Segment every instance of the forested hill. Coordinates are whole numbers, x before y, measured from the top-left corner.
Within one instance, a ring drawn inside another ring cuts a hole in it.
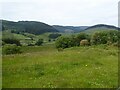
[[[67,33],[71,33],[84,32],[84,31],[87,32],[99,31],[104,30],[119,30],[119,28],[115,26],[111,25],[101,24],[96,24],[98,25],[88,26],[62,26],[58,25],[54,25],[52,26],[60,32]]]
[[[41,22],[31,21],[20,21],[16,22],[10,21],[2,20],[2,27],[3,29],[1,30],[9,30],[19,32],[25,32],[35,34],[40,34],[48,32],[58,32],[58,30],[57,30],[51,26],[47,24]]]
[[[2,20],[2,27],[3,29],[1,30],[11,30],[13,32],[18,32],[16,33],[23,32],[39,35],[40,34],[41,34],[49,32],[56,32],[69,33],[73,33],[86,32],[90,33],[95,31],[108,30],[120,30],[120,28],[119,28],[115,26],[103,24],[99,24],[92,26],[65,26],[55,25],[51,26],[47,24],[41,22],[33,21],[20,21],[16,22],[4,20]]]
[[[115,29],[113,30],[117,29],[115,30],[119,29],[120,29],[120,28],[117,27],[112,25],[101,24],[97,24],[97,25],[92,26],[85,29],[85,30],[98,29]]]
[[[74,33],[83,31],[87,28],[89,27],[87,26],[62,26],[58,25],[54,25],[52,26],[60,32],[66,33],[70,32],[68,33],[72,32],[70,33],[76,32]]]

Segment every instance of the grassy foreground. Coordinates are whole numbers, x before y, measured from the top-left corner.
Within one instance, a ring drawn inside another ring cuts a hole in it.
[[[99,46],[81,47],[77,47],[69,48],[59,52],[55,49],[54,45],[46,45],[48,46],[32,47],[23,47],[24,51],[26,51],[22,54],[14,55],[7,55],[3,56],[3,60],[2,62],[3,68],[2,87],[5,88],[110,88],[117,87],[118,75],[118,51],[117,47],[109,46],[105,46],[103,45]]]

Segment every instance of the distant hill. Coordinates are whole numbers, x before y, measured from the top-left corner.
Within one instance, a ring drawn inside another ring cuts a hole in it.
[[[92,33],[98,31],[113,30],[120,30],[120,28],[117,27],[112,25],[101,24],[97,24],[97,25],[92,26],[85,29],[83,32],[90,33]]]
[[[102,24],[98,24],[93,26],[92,26],[85,29],[85,30],[96,29],[114,29],[118,30],[119,28],[115,26],[111,25]]]
[[[3,30],[11,30],[19,32],[25,32],[35,34],[39,35],[37,34],[42,34],[48,32],[58,32],[58,30],[57,30],[51,26],[47,24],[41,22],[31,21],[22,21],[14,22],[12,21],[2,20],[2,26]]]
[[[85,32],[92,33],[90,32],[98,31],[111,30],[118,30],[119,28],[115,26],[102,24],[96,24],[98,25],[90,26],[62,26],[58,25],[54,25],[52,26],[60,32],[67,33],[72,33]]]
[[[4,20],[2,20],[2,26],[3,30],[11,30],[13,32],[17,32],[17,33],[21,32],[26,33],[36,34],[37,35],[50,32],[60,32],[68,34],[69,33],[75,33],[84,32],[91,33],[97,31],[112,30],[120,30],[120,28],[119,28],[115,26],[103,24],[100,24],[92,26],[65,26],[55,25],[51,26],[47,24],[41,22],[33,21],[20,21],[16,22]]]
[[[84,30],[89,27],[87,26],[62,26],[58,25],[54,25],[52,26],[60,32],[67,33],[76,33]]]

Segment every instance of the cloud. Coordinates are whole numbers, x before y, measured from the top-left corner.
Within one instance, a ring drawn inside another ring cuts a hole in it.
[[[73,25],[77,26],[84,25],[92,25],[100,23],[110,24],[117,25],[118,21],[117,22],[118,12],[118,0],[18,0],[5,0],[1,2],[2,8],[2,15],[0,18],[4,19],[17,21],[20,20],[39,21],[47,23],[53,25],[53,24],[66,25]]]

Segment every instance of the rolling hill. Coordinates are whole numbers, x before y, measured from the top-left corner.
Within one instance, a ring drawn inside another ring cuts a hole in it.
[[[60,32],[67,33],[75,33],[80,32],[86,29],[87,28],[89,27],[87,26],[62,26],[58,25],[54,25],[52,26]]]
[[[54,25],[52,26],[60,32],[65,33],[76,33],[81,32],[90,33],[98,31],[112,30],[119,30],[119,28],[115,26],[111,25],[101,24],[96,24],[98,25],[88,26],[62,26],[58,25]]]
[[[100,24],[96,24],[98,25],[94,25],[85,29],[85,30],[96,29],[96,28],[103,29],[120,29],[117,27],[112,25]]]
[[[100,31],[113,30],[120,30],[120,28],[117,27],[112,25],[100,24],[96,24],[98,25],[94,25],[85,29],[83,32],[88,33],[92,33]]]
[[[48,32],[58,32],[58,30],[57,30],[51,26],[47,24],[41,22],[31,21],[20,21],[16,22],[4,20],[2,20],[2,24],[3,30],[11,30],[15,32],[24,32],[39,35],[37,34],[42,34]]]
[[[54,33],[54,32],[67,33],[65,34],[72,33],[80,33],[78,32],[92,33],[97,31],[112,30],[119,30],[119,28],[115,26],[112,25],[100,24],[95,25],[91,26],[65,26],[55,25],[51,26],[47,24],[41,22],[33,21],[20,21],[16,22],[4,20],[2,20],[2,25],[3,31],[6,30],[10,30],[14,33],[15,31],[15,33],[19,33],[20,32],[33,34],[38,35],[51,32]]]

